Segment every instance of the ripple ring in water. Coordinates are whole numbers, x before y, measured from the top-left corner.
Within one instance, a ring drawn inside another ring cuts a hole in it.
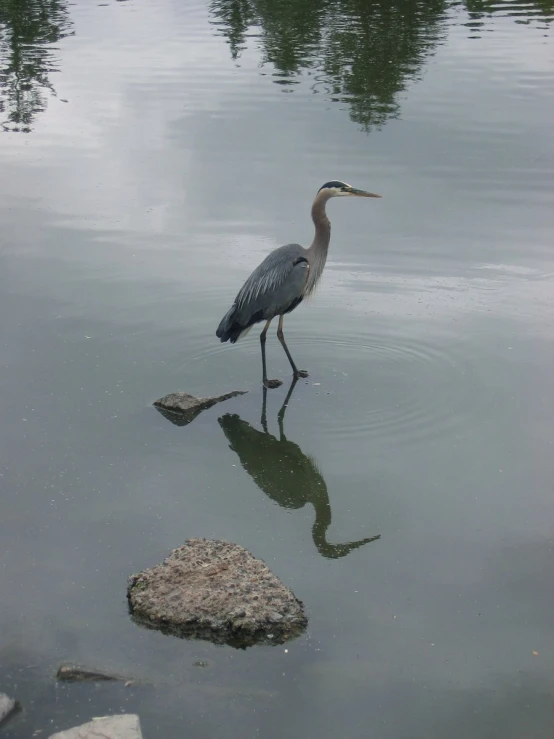
[[[471,355],[471,350],[462,343],[454,345],[451,339],[442,344],[400,335],[382,336],[343,336],[340,340],[318,339],[319,351],[324,353],[323,364],[332,364],[335,377],[344,371],[344,367],[361,366],[366,375],[367,393],[360,401],[360,412],[334,419],[329,427],[330,433],[343,439],[378,438],[385,440],[394,438],[396,442],[410,443],[446,435],[455,437],[471,426],[471,415],[483,412],[483,405],[491,397],[476,385],[467,357]],[[309,345],[315,341],[305,338],[302,342],[306,352],[310,354]],[[408,376],[412,382],[405,382]]]

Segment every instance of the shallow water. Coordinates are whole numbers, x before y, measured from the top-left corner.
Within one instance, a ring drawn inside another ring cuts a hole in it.
[[[553,225],[554,7],[551,2],[255,2],[243,0],[78,3],[0,0],[0,393],[2,413],[0,428],[0,690],[19,698],[25,709],[2,730],[11,739],[52,732],[118,710],[140,712],[145,738],[268,737],[549,738],[552,725],[552,594],[554,283]],[[127,575],[156,563],[188,536],[226,537],[264,559],[304,602],[311,622],[306,635],[284,647],[237,650],[184,641],[140,629],[129,620],[125,598]],[[268,342],[269,373],[286,381],[267,397],[267,434],[263,431],[258,332],[233,347],[216,342],[215,329],[245,277],[270,249],[288,241],[311,242],[310,202],[320,184],[335,177],[383,194],[382,201],[335,200],[327,208],[334,228],[329,259],[317,296],[285,319],[285,332],[294,357],[311,375],[295,387],[284,417],[285,439],[279,441],[278,412],[288,391],[289,365],[274,336]],[[212,408],[185,427],[172,426],[150,403],[177,388],[200,395],[239,388],[249,393]],[[63,660],[137,677],[143,685],[56,685],[52,675]]]

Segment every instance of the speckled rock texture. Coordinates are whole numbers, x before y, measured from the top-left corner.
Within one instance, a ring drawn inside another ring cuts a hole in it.
[[[96,718],[86,724],[51,735],[49,739],[142,739],[139,717],[134,714],[122,714],[106,717]]]
[[[307,622],[302,603],[269,569],[266,564],[239,545],[223,541],[194,538],[172,551],[169,557],[160,564],[130,577],[128,585],[128,601],[133,618],[140,624],[182,637],[204,639],[243,648],[260,643],[279,644],[297,635],[305,629]]]
[[[7,720],[11,714],[17,710],[17,705],[16,701],[8,697],[6,694],[0,693],[0,724],[2,724],[4,720]]]
[[[226,400],[246,393],[246,391],[233,391],[220,396],[208,397],[196,397],[184,392],[177,392],[171,393],[155,401],[153,404],[169,420],[177,425],[186,425],[196,418],[200,413],[218,403]]]

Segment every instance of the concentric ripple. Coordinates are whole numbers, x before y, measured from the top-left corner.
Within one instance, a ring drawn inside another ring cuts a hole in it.
[[[452,336],[430,339],[427,333],[416,337],[407,335],[376,333],[363,336],[354,334],[335,340],[331,338],[305,339],[301,342],[303,354],[318,368],[318,379],[323,389],[338,397],[342,408],[321,421],[331,435],[347,440],[375,439],[414,442],[446,435],[456,437],[469,428],[471,419],[483,413],[488,402],[486,389],[480,385],[476,366],[470,357],[478,355],[475,349],[453,340]]]
[[[321,325],[316,333],[293,327],[286,338],[298,365],[309,369],[308,388],[297,394],[313,391],[320,395],[308,414],[321,432],[345,443],[368,441],[415,443],[447,436],[454,440],[463,437],[479,417],[486,423],[487,409],[494,400],[494,394],[482,381],[479,366],[483,351],[478,338],[459,337],[447,329],[423,330],[419,323],[411,333],[392,325],[363,333],[364,325],[358,318],[351,323],[348,332],[334,338],[340,329],[336,323],[329,327],[330,335],[324,335]],[[187,338],[187,352],[173,356],[174,370],[182,377],[201,377],[204,369],[218,365],[226,382],[240,381],[250,387],[257,387],[261,370],[257,329],[236,347],[210,340],[199,325],[197,332]],[[269,372],[287,382],[290,372],[285,356],[274,336],[270,336],[267,346]]]

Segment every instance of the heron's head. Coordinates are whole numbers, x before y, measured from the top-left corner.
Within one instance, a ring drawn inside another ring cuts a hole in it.
[[[348,184],[340,181],[330,181],[323,185],[318,192],[318,195],[326,196],[327,198],[343,196],[352,196],[363,197],[380,198],[381,196],[377,194],[355,188]]]

